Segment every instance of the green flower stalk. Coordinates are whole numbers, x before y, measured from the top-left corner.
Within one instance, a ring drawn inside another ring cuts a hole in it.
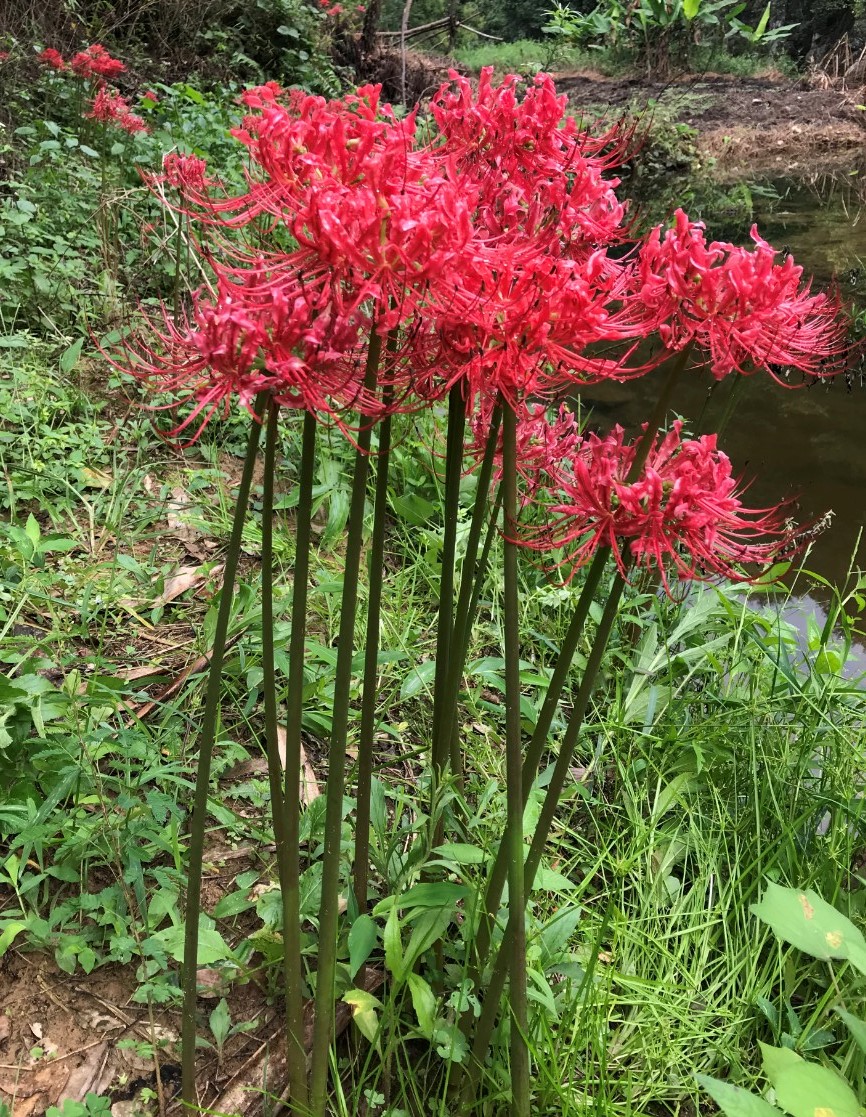
[[[506,712],[505,748],[506,757],[507,821],[504,845],[507,850],[509,891],[509,903],[515,915],[507,960],[509,979],[509,1002],[511,1014],[511,1040],[510,1044],[512,1091],[511,1113],[516,1117],[530,1117],[529,1056],[527,1042],[528,1020],[525,925],[523,816],[525,803],[522,788],[523,768],[520,709],[520,659],[517,512],[516,416],[511,406],[505,406],[503,420],[503,462],[504,596],[503,602]]]
[[[189,861],[186,902],[183,970],[182,1039],[182,1097],[185,1105],[196,1106],[195,1075],[197,986],[197,953],[201,904],[201,890],[208,793],[212,756],[219,719],[221,680],[232,601],[253,474],[260,439],[262,418],[267,398],[266,392],[256,396],[242,472],[236,500],[232,530],[227,551],[209,671],[201,733],[188,856]]]
[[[376,477],[373,526],[370,544],[369,573],[369,593],[367,615],[363,690],[358,753],[353,888],[358,914],[364,914],[367,909],[371,812],[371,797],[378,687],[381,608],[384,567],[384,550],[386,525],[391,437],[391,416],[387,415],[380,424],[378,451],[376,457]],[[365,970],[363,965],[355,978],[359,987],[363,987]]]
[[[310,1107],[313,1117],[326,1117],[329,1056],[334,1017],[334,986],[336,965],[343,801],[355,625],[363,534],[369,454],[372,426],[363,416],[358,436],[351,495],[344,573],[328,767],[322,889],[319,917],[319,951],[316,981],[315,1012],[311,1068]],[[382,345],[381,336],[374,330],[370,337],[365,376],[365,387],[371,395],[376,384]]]
[[[289,659],[289,677],[285,742],[285,773],[278,749],[279,734],[274,643],[273,583],[273,497],[277,432],[278,406],[273,400],[269,408],[265,451],[262,522],[262,660],[269,777],[283,917],[283,964],[287,1043],[288,1099],[290,1113],[306,1114],[308,1097],[303,1011],[299,889],[300,866],[299,862],[301,715],[303,680],[303,664],[316,423],[314,415],[306,411],[304,416],[296,534],[296,549]]]

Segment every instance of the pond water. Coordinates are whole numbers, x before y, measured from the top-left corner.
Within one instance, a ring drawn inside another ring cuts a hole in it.
[[[858,534],[866,520],[866,375],[858,372],[847,380],[842,375],[826,383],[786,389],[765,375],[726,380],[710,392],[713,382],[708,374],[696,373],[680,385],[672,407],[694,424],[701,414],[700,429],[712,431],[724,422],[720,443],[743,479],[752,479],[747,503],[760,508],[786,498],[795,500],[793,514],[800,524],[814,521],[833,511],[832,527],[815,541],[804,565],[841,587],[852,564],[866,565],[866,541],[854,555]],[[778,249],[786,246],[819,288],[836,279],[843,295],[866,307],[866,186],[863,182],[863,203],[858,198],[859,175],[820,176],[813,181],[783,180],[762,184],[753,191],[755,218],[762,235]],[[617,422],[634,429],[647,417],[660,379],[651,376],[627,385],[608,385],[591,389],[588,400],[604,423]]]

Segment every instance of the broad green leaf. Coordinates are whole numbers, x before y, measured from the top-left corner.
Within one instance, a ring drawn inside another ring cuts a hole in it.
[[[697,15],[701,4],[701,0],[683,0],[683,13],[686,19],[691,21]]]
[[[768,2],[759,22],[756,27],[753,33],[753,41],[757,42],[761,39],[767,27],[769,21],[771,9],[771,2]]]
[[[234,957],[232,951],[209,917],[202,915],[200,920],[197,949],[197,966],[205,966]],[[168,954],[177,961],[183,961],[184,953],[184,923],[179,923],[156,933],[153,938],[160,942]]]
[[[353,923],[348,938],[350,978],[354,978],[360,968],[368,959],[377,941],[378,935],[377,927],[371,916],[362,913]]]
[[[405,967],[403,955],[399,921],[396,908],[392,908],[387,919],[383,934],[383,941],[386,967],[398,983],[402,981]]]
[[[84,338],[80,337],[60,356],[59,365],[61,372],[66,374],[72,371],[78,363],[84,342]]]
[[[838,1014],[845,1024],[852,1037],[864,1053],[866,1053],[866,1022],[843,1009],[836,1007],[834,1011]]]
[[[426,882],[413,886],[398,896],[386,897],[375,906],[373,915],[381,915],[395,907],[404,910],[414,908],[437,908],[454,905],[468,896],[470,891],[467,886],[452,882],[444,881],[440,882]]]
[[[452,918],[453,909],[449,906],[437,909],[424,911],[413,928],[406,950],[404,964],[407,970],[412,969],[419,958],[435,943],[442,937]]]
[[[861,973],[866,973],[866,940],[853,923],[811,890],[800,890],[769,883],[760,903],[751,906],[752,912],[771,927],[777,936],[816,958],[823,959],[848,959]]]
[[[401,687],[400,696],[401,700],[406,700],[416,696],[422,692],[428,689],[433,680],[435,673],[435,660],[431,659],[423,662],[409,672]]]
[[[256,906],[257,899],[248,899],[247,891],[238,891],[228,894],[221,898],[213,909],[214,918],[225,918],[233,916],[248,910]]]
[[[709,1093],[726,1117],[779,1117],[780,1111],[760,1097],[742,1088],[699,1073],[696,1077],[700,1085]]]
[[[436,1013],[436,998],[430,986],[419,974],[409,973],[407,980],[415,1012],[418,1020],[419,1028],[424,1037],[429,1040],[433,1038]]]
[[[482,849],[467,843],[445,843],[435,848],[433,852],[444,859],[460,865],[475,865],[485,863],[488,856]]]
[[[846,1082],[830,1068],[816,1063],[804,1062],[798,1066],[793,1066],[782,1073],[775,1085],[777,1103],[793,1117],[859,1117],[860,1110],[856,1096]]]
[[[219,1002],[209,1016],[209,1026],[217,1045],[220,1050],[228,1038],[231,1030],[231,1018],[229,1008],[225,998],[221,998]]]
[[[779,1048],[759,1042],[762,1055],[762,1063],[765,1075],[771,1083],[775,1087],[782,1076],[793,1068],[805,1064],[805,1060],[798,1054],[789,1048]]]
[[[382,1008],[382,1003],[377,998],[367,991],[358,989],[351,989],[343,996],[343,1002],[351,1006],[352,1012],[352,1019],[364,1037],[371,1043],[375,1043],[378,1030],[378,1019],[376,1010]]]

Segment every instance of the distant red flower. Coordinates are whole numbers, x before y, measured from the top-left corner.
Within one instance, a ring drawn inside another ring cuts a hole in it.
[[[147,100],[153,102],[154,104],[159,103],[159,98],[157,94],[152,90],[147,90],[142,96],[142,100]]]
[[[37,55],[38,60],[44,64],[56,70],[61,71],[66,69],[66,63],[59,52],[53,48],[46,48]]]
[[[730,459],[717,449],[715,434],[688,441],[681,437],[682,424],[677,421],[666,435],[656,438],[640,477],[632,483],[627,480],[637,453],[638,443],[626,443],[623,430],[617,426],[605,438],[592,434],[582,440],[569,460],[550,464],[557,478],[550,508],[551,524],[524,541],[531,547],[542,550],[563,548],[567,555],[559,564],[567,570],[569,578],[603,546],[611,547],[623,575],[627,566],[619,551],[623,543],[632,562],[639,568],[658,569],[667,586],[666,568],[671,567],[681,579],[703,579],[714,574],[741,580],[740,564],[766,565],[793,551],[794,537],[779,508],[754,510],[743,507],[738,480],[733,477]]]
[[[562,460],[569,460],[582,441],[575,413],[564,404],[559,407],[553,420],[549,417],[547,405],[532,403],[517,424],[517,470],[524,483],[522,498],[525,504],[531,502],[541,485],[550,484]],[[488,438],[489,428],[484,415],[480,412],[474,417],[472,427],[474,439],[472,453],[479,460],[483,456]],[[502,475],[502,433],[500,428],[495,459],[494,480],[499,481]]]
[[[85,116],[104,124],[111,124],[131,134],[139,132],[150,132],[149,128],[143,119],[132,112],[128,103],[117,90],[103,85],[98,90],[94,98],[91,109]]]
[[[657,323],[659,334],[669,350],[680,350],[692,343],[709,354],[711,371],[718,380],[733,371],[747,373],[762,369],[779,379],[784,369],[795,369],[812,376],[833,373],[837,359],[845,348],[845,335],[837,303],[826,294],[811,295],[809,285],[801,286],[802,270],[789,255],[781,264],[774,262],[778,253],[752,229],[754,251],[721,242],[706,243],[703,224],[691,222],[682,210],[676,211],[674,227],[662,233],[657,227],[639,251],[637,296],[647,315]]]
[[[106,49],[100,44],[94,44],[74,55],[70,61],[69,66],[77,76],[85,78],[99,78],[108,79],[113,78],[125,71],[126,67],[121,61],[112,57]]]
[[[0,63],[7,61],[12,54],[8,51],[0,51]]]

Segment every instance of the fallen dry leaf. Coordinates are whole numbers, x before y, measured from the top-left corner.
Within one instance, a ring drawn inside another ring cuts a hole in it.
[[[43,1029],[41,1023],[37,1022],[31,1022],[29,1025],[30,1030],[35,1037],[40,1040],[43,1038]]]
[[[11,1025],[9,1017],[5,1015],[0,1015],[0,1043],[8,1039],[11,1033]]]
[[[139,679],[159,676],[165,674],[165,668],[157,665],[141,665],[136,667],[122,668],[118,668],[115,673],[115,677],[127,681],[135,681]]]
[[[316,776],[302,744],[300,750],[301,765],[299,795],[301,803],[309,806],[321,793]],[[277,746],[281,765],[285,770],[286,760],[287,734],[285,727],[279,726],[277,732]]]
[[[188,591],[199,587],[209,580],[220,578],[225,564],[217,564],[208,571],[204,571],[201,567],[181,567],[177,573],[165,582],[163,593],[156,598],[154,604],[158,606],[167,604]]]
[[[110,488],[113,483],[113,478],[110,472],[90,467],[83,467],[81,471],[83,478],[84,486],[88,488],[105,490]]]
[[[108,1048],[107,1042],[102,1042],[88,1051],[86,1059],[77,1067],[71,1071],[61,1094],[55,1103],[62,1111],[66,1098],[76,1102],[83,1102],[87,1093],[92,1090],[94,1084],[102,1070],[103,1062],[106,1057]]]
[[[192,503],[189,496],[181,486],[171,488],[171,496],[166,509],[166,520],[169,533],[176,539],[185,544],[195,544],[201,533],[186,520],[183,514],[189,510]]]

